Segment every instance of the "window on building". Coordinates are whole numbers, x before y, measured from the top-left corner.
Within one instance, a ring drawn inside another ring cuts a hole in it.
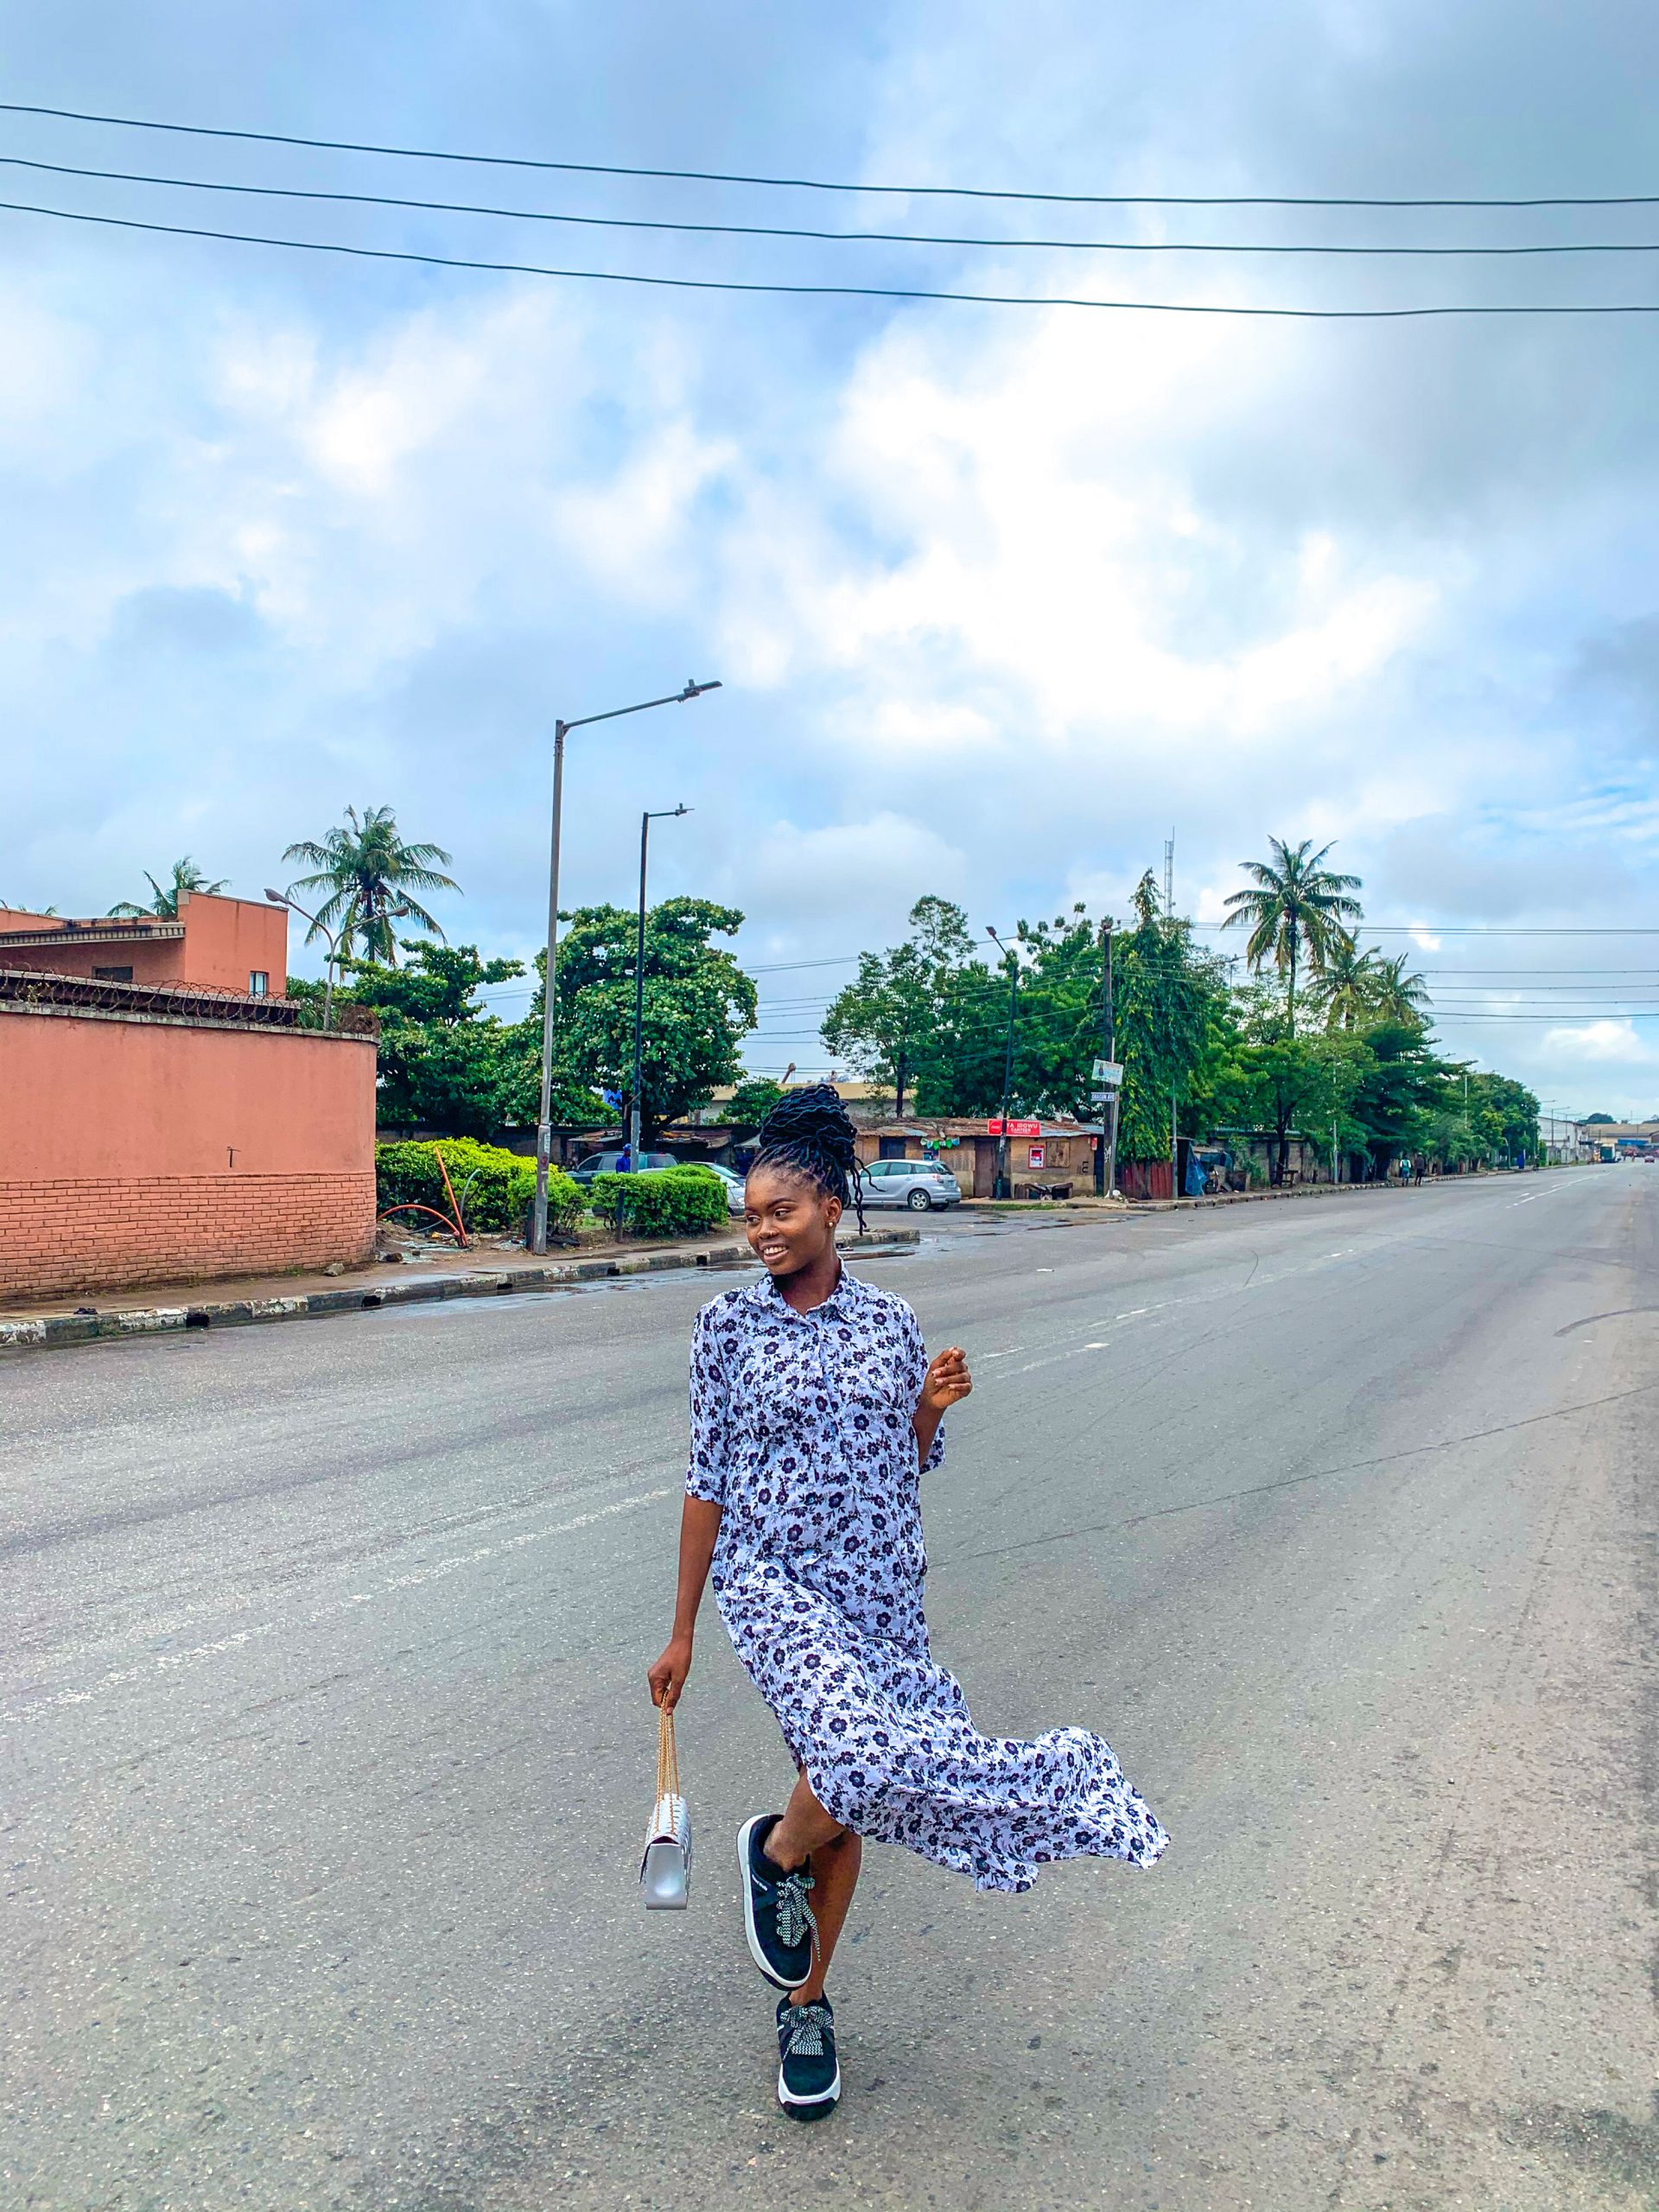
[[[880,1158],[883,1160],[903,1159],[906,1154],[906,1140],[902,1137],[883,1136],[878,1139]]]
[[[134,972],[132,965],[111,965],[108,966],[94,966],[92,972],[93,979],[121,982],[132,982]]]
[[[263,997],[269,995],[269,971],[255,970],[250,973],[249,993],[252,997]]]

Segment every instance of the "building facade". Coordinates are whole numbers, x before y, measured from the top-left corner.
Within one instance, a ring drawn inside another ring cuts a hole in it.
[[[14,1302],[67,1293],[361,1262],[372,1253],[375,1220],[374,1119],[377,1055],[372,1022],[344,1034],[301,1026],[307,1011],[286,997],[285,914],[279,909],[197,895],[177,928],[105,937],[99,922],[18,929],[16,914],[0,915],[0,1298]],[[131,967],[131,978],[91,971]]]

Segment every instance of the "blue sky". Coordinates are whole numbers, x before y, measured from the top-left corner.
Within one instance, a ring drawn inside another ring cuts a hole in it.
[[[0,897],[99,912],[184,852],[252,895],[347,804],[393,804],[407,833],[447,844],[467,895],[439,909],[452,938],[527,953],[541,918],[550,721],[719,675],[719,695],[571,739],[566,848],[571,899],[631,899],[640,807],[694,807],[657,835],[655,889],[707,891],[745,910],[744,955],[769,970],[890,940],[923,891],[960,898],[979,926],[1087,899],[1116,908],[1174,827],[1178,901],[1208,921],[1269,834],[1333,839],[1378,922],[1420,924],[1446,1044],[1573,1109],[1659,1108],[1659,1022],[1625,1015],[1652,987],[1659,938],[1455,936],[1454,930],[1656,923],[1659,318],[1329,324],[666,293],[357,262],[93,229],[0,213],[0,715],[7,769]],[[1656,104],[1644,8],[1072,5],[672,9],[149,6],[66,0],[7,23],[7,98],[113,112],[580,161],[1079,192],[1526,195],[1655,190]],[[1647,257],[1477,264],[1256,260],[677,238],[423,213],[264,204],[10,171],[0,198],[405,249],[666,273],[1284,304],[1516,298],[1659,300]],[[614,215],[1086,238],[1441,243],[1659,238],[1659,209],[1495,213],[1064,209],[539,175],[177,139],[10,116],[0,152],[53,162]],[[842,970],[772,973],[753,1065],[821,1066],[812,1011]]]

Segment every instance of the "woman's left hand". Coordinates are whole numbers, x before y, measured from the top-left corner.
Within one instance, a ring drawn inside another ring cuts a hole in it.
[[[930,1363],[920,1395],[920,1408],[938,1417],[970,1394],[973,1385],[963,1349],[951,1346],[940,1352]]]

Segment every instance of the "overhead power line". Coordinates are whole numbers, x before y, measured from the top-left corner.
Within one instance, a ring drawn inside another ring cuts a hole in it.
[[[184,177],[54,162],[14,155],[0,155],[0,166],[54,175],[266,199],[379,207],[617,231],[849,244],[874,244],[978,249],[1163,255],[1170,254],[1344,257],[1507,258],[1606,254],[1646,255],[1659,252],[1659,241],[1445,245],[1255,243],[978,236],[884,231],[840,231],[798,226],[702,222],[499,207],[407,196]]]
[[[1603,936],[1659,936],[1659,925],[1458,925],[1423,923],[1406,925],[1384,925],[1364,920],[1356,927],[1357,935],[1406,934],[1414,938],[1479,935],[1514,937]],[[1203,922],[1192,925],[1195,929],[1214,931],[1229,926],[1222,922]]]
[[[1494,196],[1369,196],[1238,194],[1080,194],[946,185],[893,184],[563,161],[344,140],[68,110],[36,104],[0,103],[0,111],[177,135],[377,156],[578,175],[711,183],[826,193],[1014,201],[1029,204],[1130,207],[1236,207],[1464,209],[1659,206],[1659,194]]]
[[[0,200],[0,209],[94,226],[400,264],[684,291],[759,296],[887,299],[1039,308],[1068,308],[1100,311],[1294,321],[1403,321],[1452,317],[1585,316],[1645,316],[1659,314],[1659,302],[1457,302],[1385,308],[1328,308],[1109,299],[1056,295],[1016,295],[918,287],[747,281],[575,269],[247,233]]]

